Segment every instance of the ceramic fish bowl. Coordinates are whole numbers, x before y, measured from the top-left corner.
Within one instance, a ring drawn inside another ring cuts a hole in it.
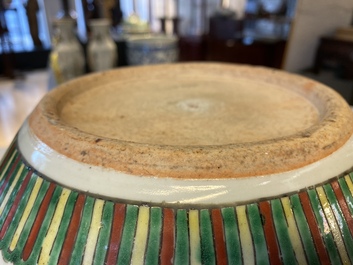
[[[349,264],[353,262],[353,137],[353,115],[351,109],[337,93],[321,84],[302,77],[280,71],[258,67],[195,63],[132,67],[89,75],[63,84],[46,95],[23,125],[0,165],[0,246],[3,260],[12,264],[274,264]]]

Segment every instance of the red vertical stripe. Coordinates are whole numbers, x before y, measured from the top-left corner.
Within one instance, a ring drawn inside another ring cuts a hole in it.
[[[65,239],[63,245],[59,258],[58,263],[64,265],[69,264],[71,256],[71,252],[72,253],[79,228],[81,217],[85,202],[85,195],[81,194],[79,194],[76,201],[73,213],[72,214],[70,222]]]
[[[331,185],[335,193],[337,199],[339,203],[341,209],[345,218],[351,234],[353,237],[353,220],[352,216],[350,212],[346,201],[339,185],[338,181],[337,180],[333,182],[332,181]]]
[[[264,231],[266,242],[267,242],[270,264],[282,264],[279,250],[277,242],[275,229],[273,223],[271,206],[269,201],[264,201],[259,203],[260,212],[263,216],[265,221],[263,225],[264,227]]]
[[[172,209],[164,208],[163,213],[163,220],[162,243],[160,255],[160,264],[166,265],[169,264],[173,264],[174,251],[175,243],[175,233],[174,235],[175,228],[175,224],[174,213]]]
[[[26,261],[29,257],[32,251],[34,244],[36,240],[42,224],[48,209],[53,193],[55,189],[55,184],[51,183],[43,200],[38,212],[32,228],[30,233],[27,239],[23,252],[23,260]]]
[[[214,234],[214,241],[216,253],[216,264],[226,264],[228,263],[227,259],[226,244],[224,235],[223,222],[221,211],[220,209],[213,209],[211,212],[212,219],[212,223]]]
[[[18,156],[11,168],[9,172],[6,177],[5,181],[3,183],[0,188],[0,195],[1,195],[8,184],[9,180],[11,177],[16,167],[20,160],[20,157]]]
[[[312,235],[321,264],[325,264],[329,265],[330,264],[330,260],[323,241],[319,230],[318,224],[316,221],[316,219],[311,207],[310,199],[307,193],[308,192],[300,192],[299,195],[303,209],[304,212]]]
[[[119,250],[121,240],[122,230],[124,224],[125,214],[125,205],[123,204],[115,204],[114,209],[114,214],[112,226],[111,231],[111,237],[110,239],[108,251],[106,259],[106,265],[112,265],[117,263],[118,252]]]
[[[21,200],[25,190],[28,184],[30,179],[33,172],[31,171],[29,171],[26,176],[24,180],[21,185],[21,187],[17,194],[15,199],[7,216],[1,229],[0,234],[0,239],[3,239],[8,228],[11,223],[18,206]]]

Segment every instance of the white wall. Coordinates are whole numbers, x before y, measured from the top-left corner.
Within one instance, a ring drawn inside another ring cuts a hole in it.
[[[309,68],[314,64],[316,50],[318,46],[320,37],[334,34],[337,27],[346,26],[350,25],[352,19],[353,7],[353,0],[298,0],[296,12],[287,48],[286,55],[283,66],[285,70],[295,72]]]

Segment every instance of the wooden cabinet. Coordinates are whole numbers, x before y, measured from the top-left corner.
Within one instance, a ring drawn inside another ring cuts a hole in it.
[[[275,68],[281,68],[286,42],[287,41],[281,40],[258,40],[247,43],[245,39],[235,39],[221,40],[208,37],[207,42],[207,60],[212,61],[217,61],[235,63],[247,64],[256,65],[260,65]]]
[[[337,72],[339,72],[342,77],[347,78],[353,79],[353,42],[351,41],[330,37],[323,37],[320,41],[317,51],[315,60],[314,71],[318,74],[322,67],[326,66],[330,66],[335,68]]]

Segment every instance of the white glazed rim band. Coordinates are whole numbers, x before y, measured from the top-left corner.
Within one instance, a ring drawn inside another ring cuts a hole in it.
[[[107,198],[152,203],[186,204],[190,205],[209,204],[221,204],[238,203],[273,197],[295,192],[302,189],[325,182],[344,173],[353,166],[353,136],[339,149],[327,157],[302,168],[277,174],[229,179],[181,179],[135,176],[105,168],[82,163],[59,154],[37,138],[31,131],[26,120],[19,132],[18,139],[19,150],[28,163],[39,172],[55,182],[70,188]]]

